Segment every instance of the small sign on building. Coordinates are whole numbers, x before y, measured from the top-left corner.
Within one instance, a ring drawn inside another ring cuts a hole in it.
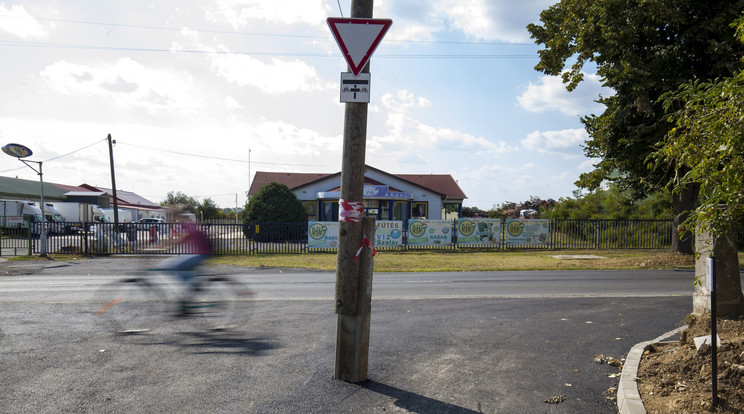
[[[360,73],[357,77],[352,73],[346,72],[341,73],[340,94],[340,102],[345,103],[370,103],[370,83],[371,77],[370,73]]]

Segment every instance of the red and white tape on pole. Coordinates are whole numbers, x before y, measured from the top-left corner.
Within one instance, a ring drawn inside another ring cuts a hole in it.
[[[339,198],[339,221],[344,222],[361,222],[364,215],[363,203],[359,202],[350,202]],[[376,254],[376,249],[374,245],[363,232],[363,237],[362,242],[353,260],[354,262],[361,253],[362,249],[366,246],[372,249],[374,257]]]
[[[353,258],[354,263],[361,253],[363,248],[366,246],[372,249],[373,255],[374,256],[376,256],[377,250],[376,252],[376,247],[372,243],[367,237],[365,233],[363,233],[363,238],[362,243],[355,255],[354,260]]]
[[[363,204],[360,202],[352,202],[341,199],[339,199],[339,221],[344,222],[361,222],[363,217],[364,211]]]

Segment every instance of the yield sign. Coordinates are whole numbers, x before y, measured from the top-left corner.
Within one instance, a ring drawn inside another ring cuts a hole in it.
[[[359,75],[392,23],[391,19],[347,18],[328,18],[327,22],[331,31],[339,46],[348,65],[355,76]]]

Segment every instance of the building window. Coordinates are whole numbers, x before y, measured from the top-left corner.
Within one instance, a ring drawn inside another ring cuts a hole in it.
[[[411,218],[425,219],[429,216],[427,214],[428,206],[428,202],[412,202],[412,209]]]
[[[378,220],[379,210],[379,204],[380,204],[379,200],[364,200],[363,203],[366,217],[372,217]]]
[[[454,220],[459,218],[459,214],[460,204],[450,203],[444,203],[442,210],[442,219],[449,220]]]
[[[320,221],[334,221],[338,220],[338,201],[322,201],[322,208]]]
[[[309,222],[310,221],[316,221],[317,219],[317,202],[315,201],[305,201],[304,200],[303,205],[307,213]]]
[[[380,215],[380,219],[383,220],[389,220],[391,219],[390,214],[390,207],[393,203],[391,201],[387,200],[384,200],[380,201],[380,211],[381,209]]]
[[[408,217],[407,211],[408,207],[408,202],[402,201],[395,201],[393,204],[393,211],[392,220],[406,220]]]

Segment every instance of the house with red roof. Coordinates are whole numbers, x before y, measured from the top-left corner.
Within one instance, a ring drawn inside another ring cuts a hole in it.
[[[364,206],[366,214],[380,220],[405,220],[413,218],[430,219],[453,219],[461,216],[462,204],[466,196],[452,176],[448,174],[393,174],[365,165],[364,184]],[[255,173],[248,195],[251,196],[268,183],[275,182],[287,185],[303,203],[308,213],[309,221],[338,221],[338,203],[340,192],[341,173],[311,173],[265,172],[260,171]]]

